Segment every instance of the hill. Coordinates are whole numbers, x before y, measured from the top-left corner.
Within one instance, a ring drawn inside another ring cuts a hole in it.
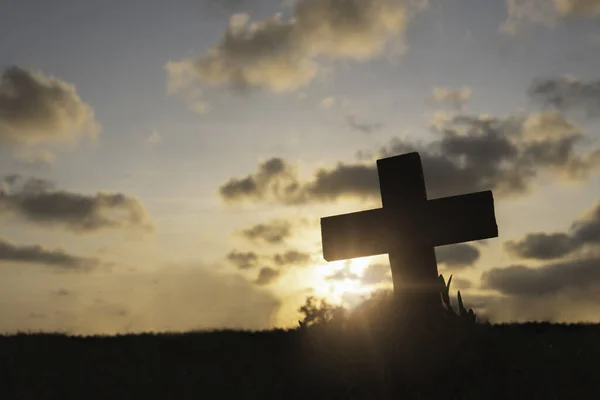
[[[76,337],[57,334],[22,334],[0,337],[0,399],[21,399],[169,398],[178,399],[345,399],[430,398],[440,395],[447,399],[525,398],[530,399],[600,399],[600,325],[557,325],[542,323],[505,325],[478,325],[460,345],[452,346],[452,338],[440,336],[439,347],[416,351],[421,354],[407,354],[412,350],[402,346],[402,337],[391,338],[402,348],[391,358],[391,347],[374,341],[375,334],[355,335],[340,327],[312,328],[255,332],[226,331],[129,335],[110,337]],[[409,364],[428,357],[433,359],[432,365],[439,367],[411,374]],[[452,350],[445,355],[435,353],[444,348]]]

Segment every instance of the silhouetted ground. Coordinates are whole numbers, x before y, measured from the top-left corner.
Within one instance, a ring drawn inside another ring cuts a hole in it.
[[[47,334],[0,336],[0,399],[130,399],[145,398],[168,399],[399,399],[442,397],[446,399],[600,399],[600,325],[557,325],[532,323],[520,325],[479,326],[461,340],[453,340],[444,332],[439,340],[440,347],[431,346],[426,350],[410,347],[401,337],[390,335],[386,346],[373,332],[343,335],[342,328],[283,330],[252,333],[230,331],[164,335],[145,334],[110,337],[71,337]],[[410,370],[410,365],[425,363],[431,360],[426,370]],[[399,348],[393,349],[389,343],[397,343]]]

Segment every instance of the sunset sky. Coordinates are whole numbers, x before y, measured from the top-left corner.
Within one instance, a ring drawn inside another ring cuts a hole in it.
[[[470,305],[493,321],[600,321],[600,0],[174,0],[170,1],[8,0],[0,14],[0,331],[39,330],[88,334],[223,328],[256,329],[293,326],[299,317],[295,312],[309,294],[351,306],[374,289],[391,286],[387,255],[329,264],[322,259],[319,221],[325,216],[381,207],[375,160],[416,150],[421,154],[429,198],[493,189],[500,237],[436,249],[440,273],[454,274],[453,293],[459,288]]]

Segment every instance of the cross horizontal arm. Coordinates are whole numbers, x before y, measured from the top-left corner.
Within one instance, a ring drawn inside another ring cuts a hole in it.
[[[423,207],[417,207],[410,210],[383,208],[322,218],[321,226],[324,260],[333,261],[388,253],[400,245],[420,245],[439,246],[489,238],[498,236],[498,230],[495,218],[493,197],[491,191],[474,193],[431,200],[423,203]]]

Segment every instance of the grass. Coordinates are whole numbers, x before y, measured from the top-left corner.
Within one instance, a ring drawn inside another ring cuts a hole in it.
[[[396,337],[397,348],[390,350],[389,340],[374,342],[375,333],[342,332],[345,328],[328,327],[258,332],[221,331],[180,334],[150,334],[109,337],[72,337],[56,334],[22,334],[0,337],[0,399],[160,398],[187,399],[345,399],[430,398],[435,397],[471,399],[513,398],[542,399],[600,399],[600,325],[553,325],[542,322],[516,325],[482,325],[477,327],[466,345],[452,346],[448,337],[426,350],[415,350],[410,354],[401,337]],[[416,363],[442,348],[453,348],[444,357],[435,354],[433,365],[439,367],[418,372],[410,371],[411,363]]]

